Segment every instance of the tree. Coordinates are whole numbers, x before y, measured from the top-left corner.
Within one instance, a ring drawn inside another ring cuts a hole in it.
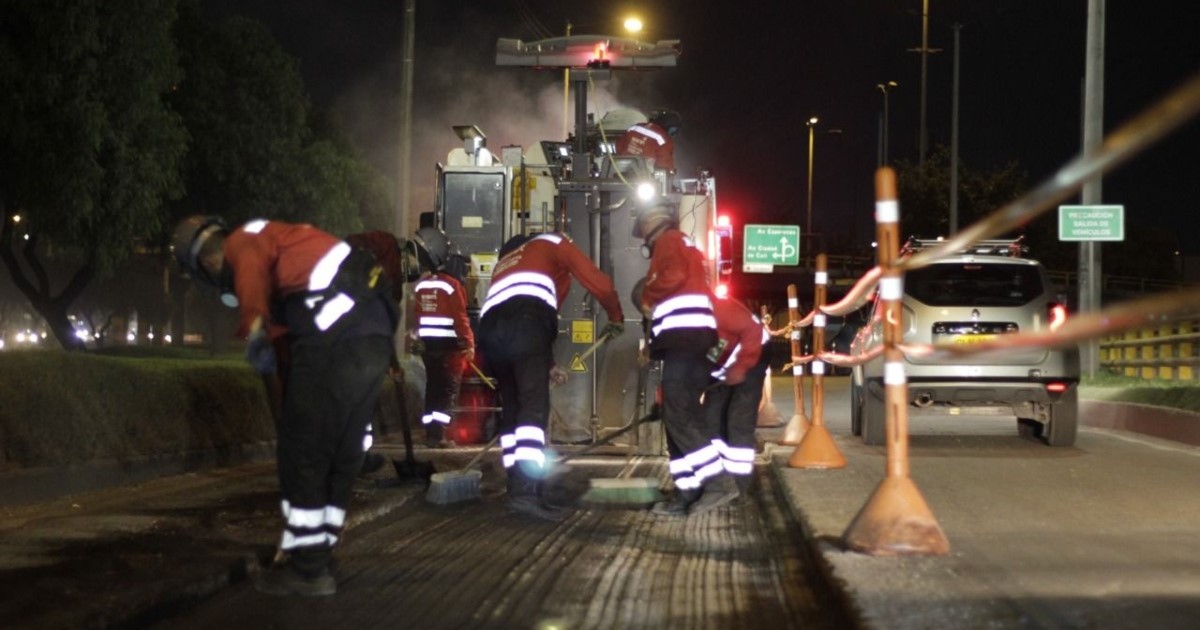
[[[136,241],[161,234],[163,202],[182,193],[179,165],[186,148],[185,130],[178,114],[166,106],[165,97],[181,79],[171,31],[177,12],[172,0],[3,0],[0,4],[0,95],[0,205],[4,218],[0,234],[0,256],[18,288],[50,326],[61,345],[69,349],[82,349],[67,316],[72,303],[95,277],[107,275],[131,254]],[[73,267],[65,287],[55,296],[48,260]],[[11,219],[19,213],[20,225]]]
[[[929,238],[947,235],[949,231],[949,152],[944,146],[936,146],[923,164],[914,164],[905,160],[898,161],[896,165],[902,228],[905,234]],[[960,229],[984,217],[1025,192],[1027,176],[1017,163],[1011,162],[993,171],[977,171],[960,162],[958,200],[958,225]]]

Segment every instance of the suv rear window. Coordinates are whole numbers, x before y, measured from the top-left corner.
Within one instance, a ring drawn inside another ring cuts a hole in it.
[[[908,296],[930,306],[1020,306],[1028,303],[1043,294],[1044,290],[1038,268],[1032,265],[998,264],[969,262],[965,263],[939,263],[908,272],[904,279],[905,291]]]

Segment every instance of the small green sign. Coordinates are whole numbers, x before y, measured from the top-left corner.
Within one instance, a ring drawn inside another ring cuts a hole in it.
[[[748,224],[744,227],[743,250],[743,263],[746,271],[770,271],[774,265],[794,266],[799,264],[800,226],[780,225],[760,225]]]
[[[1124,241],[1124,205],[1063,205],[1058,207],[1059,213],[1059,241]]]

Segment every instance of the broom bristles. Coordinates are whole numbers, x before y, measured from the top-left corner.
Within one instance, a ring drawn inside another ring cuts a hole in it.
[[[431,476],[430,483],[426,496],[426,500],[434,504],[443,505],[482,498],[480,486],[482,472],[478,470],[466,470],[436,473]]]
[[[590,488],[580,499],[582,503],[601,507],[624,506],[647,506],[664,499],[663,495],[658,487],[658,478],[599,478],[590,480]]]

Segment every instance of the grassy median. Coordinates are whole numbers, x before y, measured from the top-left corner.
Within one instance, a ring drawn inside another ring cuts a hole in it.
[[[150,457],[185,456],[194,451],[217,451],[273,441],[275,434],[261,379],[236,356],[214,357],[201,351],[166,348],[120,352],[69,353],[57,351],[0,352],[0,470],[70,465],[97,460],[113,460],[124,463]]]
[[[1192,381],[1145,379],[1113,375],[1105,373],[1083,381],[1081,389],[1081,396],[1086,399],[1143,404],[1184,410],[1200,414],[1200,382]]]

